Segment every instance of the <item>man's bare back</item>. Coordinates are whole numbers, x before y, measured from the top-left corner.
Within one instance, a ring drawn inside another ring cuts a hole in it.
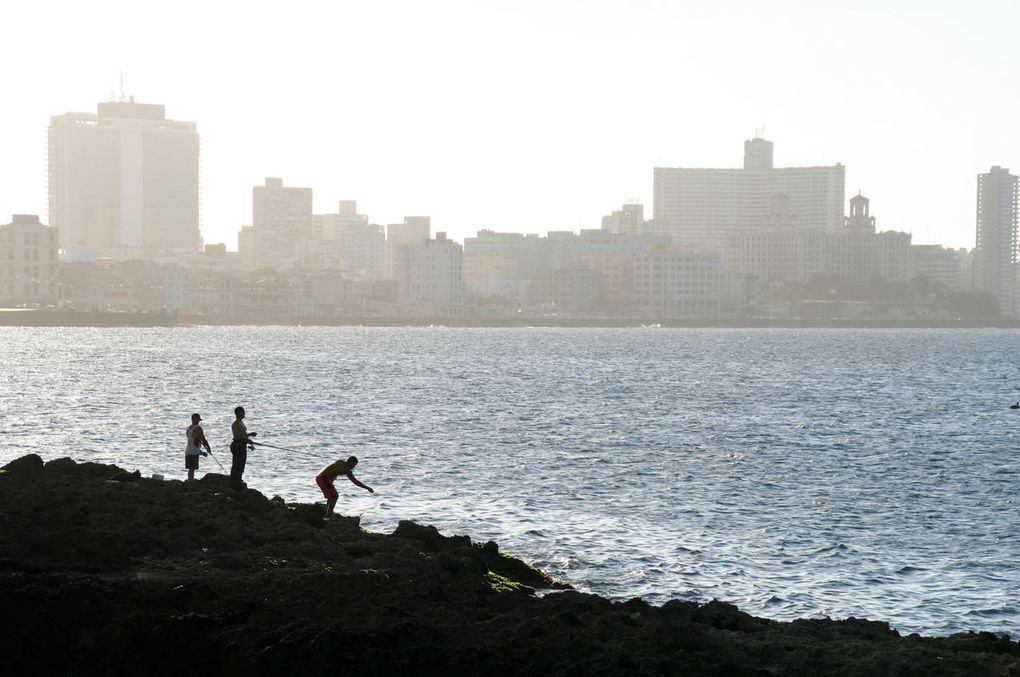
[[[341,474],[349,475],[351,469],[345,460],[337,460],[323,468],[317,475],[332,482]]]
[[[347,459],[335,461],[322,469],[315,479],[327,500],[326,513],[327,519],[331,516],[338,497],[336,490],[333,483],[340,474],[344,475],[354,484],[365,489],[372,494],[375,490],[356,479],[352,471],[359,461],[356,457],[351,456]]]

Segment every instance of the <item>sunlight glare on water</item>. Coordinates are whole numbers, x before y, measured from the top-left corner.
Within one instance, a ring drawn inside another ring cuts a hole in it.
[[[1005,330],[482,329],[221,327],[160,329],[0,328],[4,348],[0,387],[0,462],[36,452],[46,460],[67,456],[183,479],[184,432],[191,411],[201,412],[214,453],[228,467],[231,409],[243,404],[259,440],[296,451],[258,449],[250,454],[245,478],[252,488],[293,501],[321,501],[312,477],[328,461],[354,453],[362,460],[356,474],[378,493],[343,485],[338,511],[361,515],[364,527],[385,533],[407,518],[481,541],[489,539],[579,588],[612,598],[726,600],[755,615],[778,619],[828,616],[885,619],[900,631],[940,635],[967,629],[1020,634],[1020,532],[1016,410],[1020,348],[1016,332]],[[213,459],[203,459],[201,472],[219,472]]]

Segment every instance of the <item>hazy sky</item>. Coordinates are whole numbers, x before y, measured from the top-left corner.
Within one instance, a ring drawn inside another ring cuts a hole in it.
[[[168,118],[197,122],[202,141],[202,226],[205,240],[235,246],[238,227],[251,222],[251,187],[271,175],[314,190],[315,212],[335,211],[339,199],[358,199],[359,210],[381,225],[415,214],[431,214],[434,229],[459,240],[482,228],[526,232],[600,227],[600,217],[629,199],[641,199],[651,215],[653,166],[739,167],[744,143],[760,126],[774,143],[776,166],[847,165],[847,199],[860,188],[871,200],[879,228],[911,231],[915,242],[973,247],[976,174],[996,163],[1020,173],[1020,97],[1017,37],[1020,32],[1020,1],[906,2],[570,0],[514,1],[392,0],[266,3],[96,1],[89,3],[15,2],[1,9],[0,72],[0,224],[13,213],[45,213],[45,131],[52,113],[87,111],[123,88],[139,102],[166,104]]]

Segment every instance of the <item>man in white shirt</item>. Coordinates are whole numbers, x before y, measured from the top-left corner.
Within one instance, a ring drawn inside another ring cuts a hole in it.
[[[203,429],[200,424],[202,419],[198,413],[191,414],[192,425],[186,429],[187,440],[187,444],[185,452],[185,466],[188,472],[187,480],[193,480],[195,471],[199,466],[199,456],[208,456],[210,447],[205,437]],[[201,451],[203,446],[206,451]]]

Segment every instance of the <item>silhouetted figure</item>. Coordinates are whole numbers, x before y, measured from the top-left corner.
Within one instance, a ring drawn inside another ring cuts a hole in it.
[[[207,456],[210,448],[203,429],[200,424],[202,419],[198,413],[193,413],[191,417],[192,424],[186,429],[187,443],[185,453],[185,467],[188,471],[187,480],[193,480],[195,471],[199,468],[199,459],[200,455]],[[203,446],[206,451],[201,451]]]
[[[245,412],[243,407],[239,406],[234,409],[235,419],[231,425],[232,437],[230,448],[232,459],[229,484],[233,489],[240,491],[246,488],[242,476],[245,468],[248,449],[253,449],[253,438],[258,434],[254,432],[249,433],[244,422]]]
[[[1018,401],[1009,407],[1012,409],[1020,409],[1020,401]]]
[[[355,456],[351,456],[346,460],[338,460],[323,468],[314,479],[322,491],[324,496],[327,500],[326,509],[326,519],[331,517],[338,498],[338,493],[334,485],[334,481],[341,474],[346,475],[350,481],[356,485],[365,489],[371,493],[375,493],[373,489],[355,478],[352,471],[359,461]]]

